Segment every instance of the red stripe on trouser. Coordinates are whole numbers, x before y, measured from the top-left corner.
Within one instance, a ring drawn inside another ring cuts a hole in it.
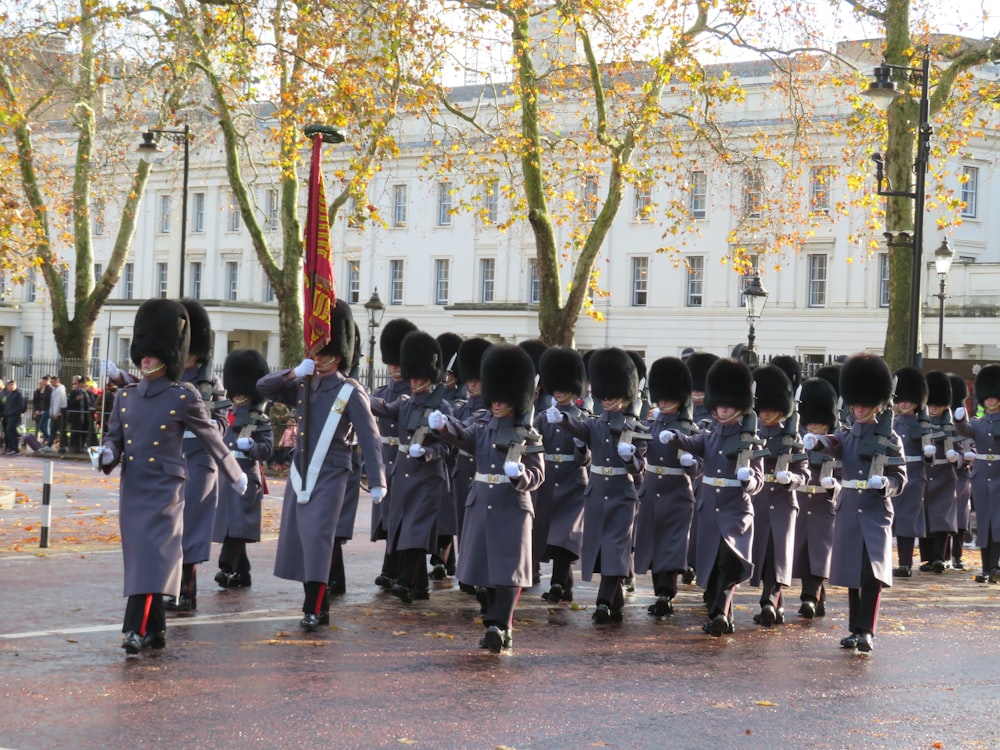
[[[139,636],[145,636],[147,632],[148,622],[153,594],[146,594],[145,599],[143,615],[140,628]]]
[[[327,587],[327,583],[320,583],[317,594],[314,612],[314,614],[319,615],[322,609],[322,605]]]

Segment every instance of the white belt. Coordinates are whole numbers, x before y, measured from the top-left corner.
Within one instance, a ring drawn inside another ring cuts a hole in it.
[[[978,453],[974,455],[977,460],[990,461],[1000,460],[1000,454],[978,454]]]
[[[565,462],[573,461],[575,458],[575,456],[571,454],[555,454],[545,453],[544,456],[545,460],[558,463]]]
[[[618,476],[627,474],[627,470],[623,467],[615,467],[593,466],[590,469],[591,472],[604,476]]]
[[[921,462],[925,459],[922,455],[918,456],[904,456],[904,460],[906,463],[915,462]]]
[[[702,482],[703,484],[715,487],[741,487],[744,483],[737,479],[718,478],[710,477],[703,477]]]
[[[667,475],[685,475],[685,469],[678,467],[669,467],[652,464],[647,464],[646,471],[660,476]]]
[[[952,463],[946,458],[937,458],[933,460],[932,465],[937,466]]]
[[[864,490],[868,488],[868,480],[844,480],[840,483],[843,488],[852,489]]]
[[[248,454],[243,451],[239,450],[235,450],[231,452],[235,458],[240,459],[252,460]]]
[[[505,483],[509,483],[510,479],[504,474],[489,474],[477,472],[473,476],[474,481],[491,484]]]
[[[186,430],[183,434],[183,439],[195,438],[198,436],[194,432]]]
[[[817,494],[826,493],[829,491],[820,485],[807,485],[798,489],[806,494]]]
[[[381,442],[386,445],[392,446],[396,446],[399,442],[398,437],[393,437],[381,436]]]

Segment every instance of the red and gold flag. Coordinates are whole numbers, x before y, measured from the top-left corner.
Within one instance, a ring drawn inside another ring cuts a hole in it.
[[[336,299],[332,266],[329,220],[321,164],[323,136],[318,133],[313,136],[312,159],[310,173],[305,231],[304,286],[304,340],[306,356],[312,358],[331,340],[331,311]]]

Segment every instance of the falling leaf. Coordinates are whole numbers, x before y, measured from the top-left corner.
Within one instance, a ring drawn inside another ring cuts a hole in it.
[[[756,702],[756,705],[767,707],[775,707],[779,705],[769,700],[763,699]]]
[[[451,634],[440,632],[431,633],[427,634],[431,637],[436,638],[453,639],[456,637]]]
[[[411,745],[416,744],[416,740],[414,740],[406,738],[401,738],[396,741],[402,744],[404,744]]]
[[[408,632],[404,630],[400,630],[398,631],[394,631],[393,630],[392,635],[396,636],[400,636],[408,634],[406,633]]]

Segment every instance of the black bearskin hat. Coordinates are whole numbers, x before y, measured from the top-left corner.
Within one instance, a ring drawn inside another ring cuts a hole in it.
[[[536,373],[539,369],[540,361],[541,356],[548,347],[541,339],[535,338],[522,341],[517,344],[528,353],[531,358],[536,371]]]
[[[640,382],[644,381],[647,377],[647,367],[644,358],[640,353],[633,350],[628,350],[627,353],[631,357],[636,368],[638,380]]]
[[[948,376],[951,383],[952,393],[952,400],[950,405],[953,409],[965,406],[965,402],[968,397],[969,392],[966,380],[960,376],[955,374],[949,374]]]
[[[261,397],[256,386],[257,381],[269,373],[269,368],[265,359],[258,350],[248,349],[237,349],[229,353],[225,361],[223,369],[223,384],[229,398],[239,395],[247,397],[253,402],[261,401]]]
[[[831,364],[818,368],[813,376],[827,380],[836,392],[839,396],[840,390],[840,373],[841,365],[837,364]]]
[[[213,346],[213,334],[210,319],[207,312],[201,303],[194,299],[186,298],[181,300],[181,304],[186,308],[190,325],[190,343],[188,352],[189,356],[194,356],[200,363],[211,359]]]
[[[696,352],[688,357],[685,363],[691,373],[692,381],[692,390],[703,392],[706,390],[706,375],[711,366],[719,359],[718,355],[707,352]]]
[[[607,400],[622,399],[630,404],[638,397],[638,377],[633,358],[625,350],[615,347],[594,350],[589,359],[588,369],[592,395],[596,400]]]
[[[1000,365],[992,364],[982,367],[975,378],[974,387],[976,399],[980,405],[984,404],[986,399],[991,398],[1000,398]]]
[[[405,380],[416,379],[426,379],[436,384],[441,378],[443,371],[442,354],[440,345],[434,337],[423,331],[418,330],[408,333],[402,340],[400,350],[401,377]]]
[[[347,371],[349,377],[358,378],[361,357],[362,343],[363,342],[359,326],[355,321],[354,328],[355,342],[353,354]]]
[[[462,337],[456,333],[450,332],[445,332],[436,337],[442,352],[443,369],[448,369],[453,357],[457,354],[458,349],[462,342]],[[457,375],[457,359],[456,363],[451,365],[450,372]]]
[[[718,406],[728,406],[747,413],[753,408],[752,375],[748,365],[741,360],[730,358],[719,358],[709,369],[705,377],[705,407],[712,413]]]
[[[401,355],[400,351],[402,340],[408,333],[417,330],[417,325],[404,318],[395,318],[384,325],[379,342],[382,362],[387,365],[394,365],[399,366],[401,362]]]
[[[838,396],[835,389],[828,380],[818,377],[811,377],[803,381],[798,408],[801,424],[805,425],[814,424],[825,424],[830,432],[839,425]]]
[[[910,366],[905,366],[898,369],[895,374],[896,381],[893,401],[897,403],[904,401],[915,403],[920,407],[926,406],[928,395],[928,386],[924,373],[918,368]]]
[[[787,419],[792,413],[794,409],[794,395],[792,382],[783,369],[772,364],[754,369],[752,376],[756,384],[755,397],[755,406],[758,413],[764,410],[772,410],[783,414],[782,419]]]
[[[802,381],[802,373],[801,366],[797,359],[789,355],[779,355],[774,357],[770,360],[769,364],[782,370],[791,383],[793,391],[798,388]]]
[[[481,365],[482,357],[492,344],[486,339],[479,337],[473,337],[463,341],[458,349],[457,368],[457,375],[460,382],[465,383],[471,380],[481,381]]]
[[[862,405],[860,406],[877,407],[889,403],[893,395],[893,376],[883,358],[874,354],[863,353],[850,356],[840,369],[840,394],[845,406]]]
[[[681,359],[667,356],[655,360],[649,368],[648,383],[651,403],[657,404],[661,401],[678,402],[683,406],[690,402],[692,389],[692,378],[689,369]]]
[[[142,358],[148,356],[157,357],[166,367],[167,377],[172,381],[178,381],[185,369],[190,339],[190,327],[187,311],[180,303],[168,299],[154,298],[143,302],[137,310],[133,325],[133,337],[130,349],[130,355],[133,363],[140,368]]]
[[[517,416],[529,414],[533,408],[535,395],[535,369],[530,355],[522,346],[509,344],[491,345],[482,357],[481,364],[482,400],[488,405],[497,402],[509,404]]]
[[[925,377],[928,391],[927,400],[927,404],[937,406],[950,407],[952,400],[952,385],[949,376],[942,371],[933,370],[926,373]]]
[[[586,381],[586,377],[583,359],[579,352],[569,347],[554,346],[546,349],[541,355],[539,365],[540,380],[543,391],[548,394],[552,394],[558,391],[569,393],[579,396],[583,394]]]
[[[340,356],[341,360],[337,370],[345,374],[351,370],[357,345],[357,329],[350,306],[345,300],[338,297],[331,309],[330,319],[331,337],[330,342],[320,349],[316,356]]]

